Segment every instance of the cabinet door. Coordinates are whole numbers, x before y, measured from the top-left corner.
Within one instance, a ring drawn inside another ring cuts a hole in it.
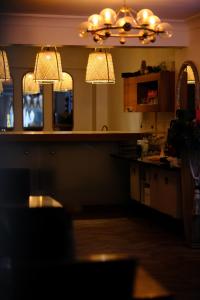
[[[130,175],[130,189],[131,199],[138,201],[140,201],[140,169],[139,164],[135,163],[133,163],[131,164]]]
[[[136,95],[137,97],[136,90],[136,79],[134,78],[125,78],[124,81],[124,111],[127,112],[131,112],[136,111],[136,100],[137,102]]]
[[[151,206],[156,209],[171,216],[180,218],[181,214],[181,201],[180,197],[181,197],[180,175],[178,171],[166,170],[158,169],[154,168],[156,169],[152,169],[152,173],[150,186],[151,200]]]

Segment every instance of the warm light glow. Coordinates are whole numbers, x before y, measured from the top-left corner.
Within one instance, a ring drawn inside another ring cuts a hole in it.
[[[63,80],[54,82],[53,89],[54,91],[61,92],[66,92],[64,91],[72,90],[72,86],[73,84],[71,75],[65,72],[63,72],[62,75],[62,79]]]
[[[107,52],[104,48],[104,50],[99,49],[101,50],[96,50],[96,51],[89,54],[88,62],[86,72],[86,82],[96,84],[115,83],[115,79],[113,63],[111,53]]]
[[[23,94],[36,94],[40,93],[40,88],[39,83],[35,81],[35,78],[33,73],[29,72],[30,73],[25,74],[23,78]]]
[[[158,16],[154,15],[152,11],[148,9],[141,9],[138,13],[129,7],[123,6],[116,12],[110,8],[106,8],[101,11],[100,14],[94,14],[89,17],[87,22],[83,22],[80,26],[79,37],[86,37],[89,33],[95,42],[101,44],[110,37],[118,37],[121,44],[125,44],[127,38],[138,38],[141,44],[147,44],[155,42],[157,37],[158,36],[170,38],[172,35],[172,27],[167,23],[162,23]]]
[[[60,53],[59,53],[54,46],[52,50],[51,51],[50,47],[45,47],[47,48],[42,48],[42,50],[38,53],[37,53],[34,71],[35,80],[43,84],[49,83],[53,83],[54,81],[61,80],[62,78],[62,69]]]
[[[1,82],[0,80],[0,94],[2,94],[3,90],[2,80]]]
[[[0,80],[4,81],[11,80],[10,72],[9,67],[7,56],[6,52],[4,50],[0,50]]]

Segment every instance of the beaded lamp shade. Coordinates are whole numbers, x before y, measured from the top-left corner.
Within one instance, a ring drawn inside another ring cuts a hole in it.
[[[35,80],[43,84],[53,83],[54,81],[61,80],[62,78],[62,69],[60,53],[57,51],[55,47],[51,50],[50,47],[45,47],[47,48],[42,48],[40,52],[36,54],[36,59],[34,71]]]
[[[63,72],[62,75],[62,80],[58,81],[55,81],[53,86],[53,90],[59,92],[64,92],[70,90],[72,90],[72,84],[73,86],[72,79],[71,75],[65,72]]]
[[[0,50],[0,80],[4,81],[5,79],[6,81],[11,79],[10,74],[9,66],[6,52],[4,50]]]
[[[35,81],[34,74],[32,72],[28,72],[30,73],[25,74],[23,78],[23,94],[36,94],[40,93],[40,88],[39,83]]]
[[[98,84],[115,83],[115,77],[113,63],[111,53],[107,52],[107,50],[103,50],[99,49],[101,50],[96,50],[96,51],[89,54],[88,62],[86,72],[86,82],[94,84]]]

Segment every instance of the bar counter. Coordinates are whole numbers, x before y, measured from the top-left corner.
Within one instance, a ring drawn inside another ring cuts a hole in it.
[[[0,131],[0,142],[39,142],[76,142],[85,141],[83,142],[92,141],[115,141],[134,140],[140,138],[144,134],[149,134],[143,131],[138,132],[130,131],[131,132],[125,131]]]

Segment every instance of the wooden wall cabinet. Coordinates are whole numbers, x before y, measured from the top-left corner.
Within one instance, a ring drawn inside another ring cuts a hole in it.
[[[156,73],[152,73],[144,75],[124,78],[124,111],[127,112],[173,112],[175,108],[174,102],[175,94],[175,72],[171,71],[163,71]]]

